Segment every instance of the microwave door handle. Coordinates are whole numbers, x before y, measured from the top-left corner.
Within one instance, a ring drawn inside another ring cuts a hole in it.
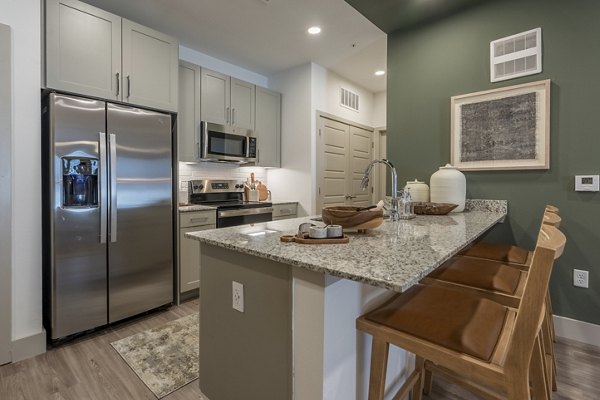
[[[117,174],[116,135],[114,134],[109,134],[109,146],[110,156],[109,154],[110,162],[110,235],[110,241],[114,243],[117,241]]]
[[[99,177],[99,189],[100,199],[99,203],[100,219],[100,231],[99,240],[101,244],[105,244],[107,239],[107,222],[108,216],[107,212],[108,202],[108,198],[107,194],[108,190],[107,160],[106,143],[106,133],[102,132],[99,132],[99,162],[100,166]]]

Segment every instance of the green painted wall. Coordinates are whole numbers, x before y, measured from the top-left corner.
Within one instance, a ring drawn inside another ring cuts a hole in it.
[[[560,208],[568,243],[564,254],[555,267],[550,285],[555,314],[600,325],[600,194],[574,192],[574,174],[600,174],[600,22],[600,0],[506,0],[482,5],[435,23],[405,32],[395,32],[388,36],[388,156],[396,165],[401,180],[419,178],[428,181],[431,174],[450,159],[450,96],[551,78],[551,169],[541,171],[513,171],[467,172],[467,196],[473,198],[505,199],[509,200],[509,217],[506,223],[495,228],[487,237],[492,241],[513,241],[522,246],[533,248],[544,204],[554,204]],[[489,41],[542,26],[543,58],[543,74],[491,84],[489,77]],[[590,289],[572,287],[572,268],[590,269]]]

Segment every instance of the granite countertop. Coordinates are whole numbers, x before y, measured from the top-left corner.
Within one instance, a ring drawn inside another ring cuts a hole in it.
[[[183,213],[187,212],[204,211],[209,211],[216,210],[216,207],[211,206],[197,205],[189,204],[185,205],[179,204],[178,207],[178,211]],[[297,201],[272,201],[273,205],[296,204],[299,202]]]
[[[186,237],[205,243],[287,264],[400,292],[405,291],[438,266],[506,217],[507,207],[505,201],[497,201],[493,204],[488,201],[477,200],[469,211],[441,216],[418,216],[412,220],[392,221],[386,220],[380,227],[365,234],[349,233],[351,243],[330,245],[309,245],[293,243],[283,243],[279,239],[282,234],[296,234],[299,223],[308,222],[323,225],[306,217],[205,231],[187,233]],[[266,230],[276,231],[262,234]]]
[[[208,211],[215,211],[216,207],[211,206],[199,205],[192,205],[194,204],[186,205],[181,205],[181,203],[178,207],[178,211],[183,213],[187,212]]]

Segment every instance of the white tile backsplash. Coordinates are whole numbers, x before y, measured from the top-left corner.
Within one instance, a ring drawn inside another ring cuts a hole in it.
[[[194,179],[237,179],[244,180],[249,179],[251,171],[255,173],[255,180],[258,180],[267,186],[267,176],[265,168],[259,167],[241,167],[234,164],[218,163],[191,163],[179,162],[179,203],[186,203],[188,194],[187,190],[188,181]]]

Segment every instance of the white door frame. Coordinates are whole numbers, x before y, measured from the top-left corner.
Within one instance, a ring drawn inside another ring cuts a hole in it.
[[[387,158],[387,127],[379,127],[374,129],[373,143],[374,143],[373,159],[383,159]],[[373,180],[373,193],[372,204],[376,204],[380,200],[385,198],[386,194],[386,178],[387,168],[379,168],[377,173],[374,173]]]
[[[323,178],[323,169],[322,167],[324,163],[323,155],[324,151],[322,137],[320,131],[322,124],[322,119],[327,119],[351,126],[353,126],[373,132],[375,128],[358,123],[321,111],[317,111],[316,114],[316,150],[316,186],[314,191],[315,195],[315,200],[316,207],[315,209],[319,214],[322,207],[319,189]],[[374,151],[372,152],[372,157],[376,159]]]
[[[12,294],[11,290],[12,246],[12,91],[11,56],[12,48],[10,27],[0,23],[0,98],[4,99],[0,104],[0,365],[11,362],[12,330]]]

